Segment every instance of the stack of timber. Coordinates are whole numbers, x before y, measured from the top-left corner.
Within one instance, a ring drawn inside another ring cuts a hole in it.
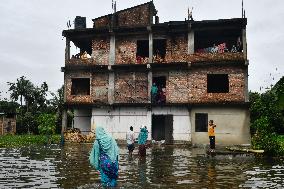
[[[68,130],[64,132],[64,137],[65,141],[69,142],[80,143],[92,143],[95,139],[95,134],[91,132],[87,135],[83,135],[79,129],[75,128],[73,129],[68,129]]]
[[[264,150],[260,150],[250,149],[241,148],[235,147],[226,147],[227,150],[239,152],[255,153],[264,153]]]

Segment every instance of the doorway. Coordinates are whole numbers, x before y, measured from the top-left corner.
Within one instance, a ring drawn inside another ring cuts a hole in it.
[[[156,85],[158,90],[156,95],[154,96],[152,96],[152,102],[155,103],[161,104],[166,103],[166,77],[164,76],[161,76],[157,77],[153,77],[153,81],[152,79],[153,85],[155,84]]]
[[[152,118],[152,139],[158,141],[165,140],[165,143],[168,144],[172,144],[173,142],[173,115],[154,115],[153,113]]]

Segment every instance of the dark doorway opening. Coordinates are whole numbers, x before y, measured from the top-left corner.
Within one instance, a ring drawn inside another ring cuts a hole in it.
[[[157,141],[164,140],[166,144],[172,144],[173,142],[173,115],[152,115],[152,139]]]
[[[137,50],[136,57],[140,57],[142,58],[149,57],[149,40],[137,40]]]
[[[153,77],[152,83],[153,81],[153,87],[155,84],[157,88],[157,92],[156,94],[152,94],[152,102],[155,103],[166,103],[166,77],[164,76],[161,76],[157,77]]]

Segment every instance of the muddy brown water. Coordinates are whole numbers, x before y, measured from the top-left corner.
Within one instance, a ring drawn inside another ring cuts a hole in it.
[[[127,150],[125,146],[120,146],[120,152],[118,188],[224,188],[284,188],[284,164],[283,159],[261,158],[246,154],[240,155],[217,155],[213,157],[206,155],[205,149],[173,146],[153,147],[147,150],[147,155],[146,159],[142,160],[137,157],[137,148],[135,149],[133,159],[128,159]],[[100,188],[100,180],[98,172],[91,168],[88,159],[89,152],[92,146],[91,144],[66,144],[62,147],[56,145],[26,147],[14,149],[10,149],[0,148],[0,188]]]

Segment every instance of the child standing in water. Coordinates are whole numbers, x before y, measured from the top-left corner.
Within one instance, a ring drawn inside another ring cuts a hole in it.
[[[215,128],[216,126],[213,122],[213,120],[210,120],[208,126],[208,133],[210,144],[210,151],[213,152],[215,151]]]

